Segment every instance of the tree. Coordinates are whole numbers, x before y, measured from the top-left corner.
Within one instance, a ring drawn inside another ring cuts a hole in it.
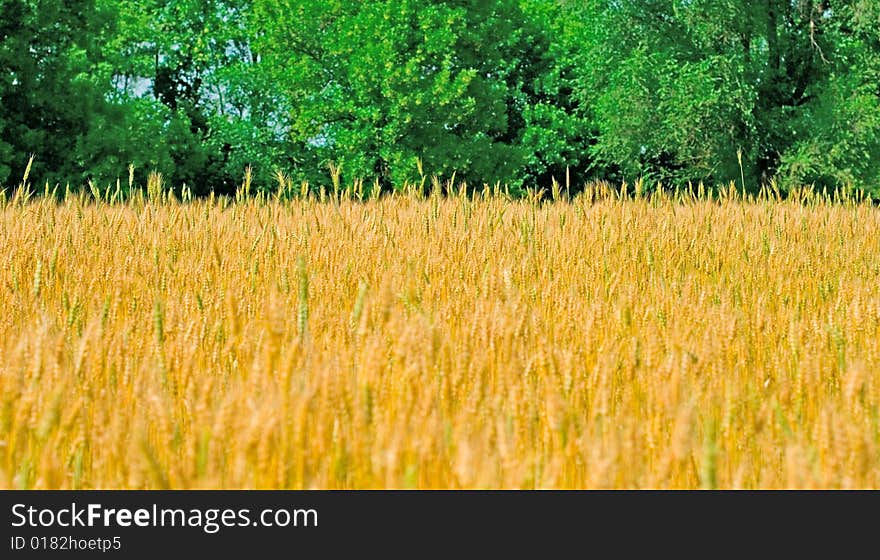
[[[827,78],[813,89],[811,99],[795,117],[792,124],[795,140],[790,148],[781,157],[781,177],[785,185],[815,184],[836,187],[858,187],[876,195],[880,194],[880,86],[880,6],[870,1],[846,2],[828,2],[818,8],[812,25],[813,33],[821,32],[827,45],[822,57],[829,69]]]
[[[581,83],[583,100],[593,108],[599,133],[593,153],[609,173],[619,172],[621,177],[645,176],[678,183],[699,180],[722,181],[740,177],[740,162],[751,188],[775,175],[783,156],[794,144],[793,120],[813,98],[817,87],[830,75],[826,57],[832,48],[824,34],[824,11],[820,3],[807,0],[764,0],[760,3],[743,0],[652,0],[641,2],[600,0],[585,3],[592,25],[586,56],[593,64],[585,69]]]
[[[346,178],[378,179],[384,189],[432,176],[464,180],[474,187],[501,182],[513,187],[548,186],[553,179],[648,180],[649,185],[742,180],[751,190],[774,178],[784,188],[804,184],[866,188],[880,196],[880,9],[874,0],[388,0],[353,2],[335,0],[0,0],[0,184],[7,184],[35,153],[32,176],[58,183],[112,182],[134,163],[139,184],[153,169],[164,173],[175,187],[185,183],[197,194],[234,192],[246,167],[252,167],[256,184],[272,188],[276,169],[313,182],[326,182],[329,163],[339,164]]]
[[[548,41],[541,27],[525,16],[518,2],[511,0],[488,2],[469,0],[435,2],[423,0],[384,0],[371,2],[258,0],[255,7],[260,27],[267,31],[259,47],[271,60],[276,83],[288,94],[291,108],[290,137],[305,149],[309,166],[336,162],[349,177],[378,178],[386,187],[418,179],[420,172],[448,178],[453,174],[473,184],[499,181],[518,186],[549,162],[529,153],[527,143],[540,144],[540,140],[528,127],[549,115],[533,108],[541,95],[539,82],[548,65]]]
[[[96,8],[94,0],[0,0],[0,184],[5,184],[10,178],[13,168],[23,169],[31,154],[36,157],[31,174],[49,181],[79,182],[95,160],[95,155],[77,150],[77,144],[93,130],[94,125],[108,110],[104,94],[106,86],[101,79],[100,65],[103,60],[101,45],[111,21],[109,14]]]
[[[127,2],[107,0],[118,12],[119,30],[114,39],[113,83],[117,101],[128,108],[126,132],[132,160],[146,172],[155,169],[172,176],[177,184],[186,183],[197,194],[233,192],[247,166],[253,166],[262,182],[267,183],[275,168],[291,163],[285,152],[284,118],[283,103],[260,66],[260,57],[252,48],[249,22],[251,1],[243,0],[178,0],[174,1],[142,0]]]
[[[591,63],[582,57],[583,47],[587,39],[588,23],[572,2],[547,2],[543,0],[529,0],[521,3],[524,15],[548,42],[540,51],[540,56],[533,57],[528,68],[530,89],[522,101],[523,132],[519,141],[526,155],[526,182],[533,186],[544,187],[550,185],[553,179],[562,180],[564,176],[573,189],[577,189],[589,178],[594,162],[589,153],[596,136],[593,115],[577,95],[577,80],[579,67]]]

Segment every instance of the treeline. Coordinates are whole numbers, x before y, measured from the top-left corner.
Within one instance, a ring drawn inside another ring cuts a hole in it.
[[[458,178],[473,186],[501,183],[515,189],[566,180],[575,186],[593,178],[618,182],[643,177],[646,185],[735,182],[753,190],[773,180],[782,189],[795,185],[857,188],[880,194],[880,3],[875,0],[376,0],[0,0],[0,186],[17,182],[30,155],[36,155],[31,176],[59,184],[114,183],[132,164],[140,184],[152,170],[197,194],[233,192],[250,166],[255,188],[275,189],[279,171],[293,180],[329,185],[332,169],[347,181],[359,178],[388,189],[425,177]]]

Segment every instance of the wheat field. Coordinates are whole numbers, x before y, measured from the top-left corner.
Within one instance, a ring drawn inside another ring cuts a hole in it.
[[[0,487],[48,489],[269,488],[880,488],[880,210],[866,203],[807,196],[802,199],[598,196],[592,191],[565,201],[397,195],[362,201],[346,197],[180,201],[140,197],[118,204],[81,196],[5,200],[0,213]]]

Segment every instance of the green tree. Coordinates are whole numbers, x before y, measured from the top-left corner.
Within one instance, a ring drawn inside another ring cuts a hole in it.
[[[598,133],[594,153],[606,172],[621,177],[646,176],[668,181],[727,180],[740,177],[738,153],[743,153],[744,171],[752,188],[776,174],[782,156],[795,142],[793,121],[831,72],[825,58],[832,49],[824,32],[826,14],[820,3],[807,0],[669,0],[625,1],[597,0],[582,4],[590,29],[585,47],[587,61],[580,83],[582,100],[594,111]]]
[[[345,177],[378,178],[384,188],[434,174],[445,179],[453,174],[476,187],[498,181],[513,186],[548,186],[553,178],[630,180],[640,177],[679,185],[694,181],[725,182],[743,177],[749,189],[777,177],[783,187],[807,183],[865,188],[880,195],[880,8],[875,0],[442,0],[377,0],[366,2],[331,0],[0,0],[0,185],[12,183],[32,153],[37,156],[32,176],[58,183],[111,182],[134,163],[140,183],[150,170],[162,171],[177,187],[184,182],[198,194],[234,191],[246,167],[253,167],[256,184],[271,187],[276,168],[313,181],[326,181],[328,163],[340,164]]]
[[[260,45],[275,71],[275,82],[288,94],[291,108],[290,137],[306,151],[304,160],[309,167],[336,162],[348,176],[377,177],[387,186],[418,178],[420,164],[425,173],[449,178],[453,173],[474,185],[498,181],[518,185],[544,171],[547,165],[566,163],[564,158],[530,152],[529,145],[545,148],[546,138],[528,129],[545,121],[559,127],[550,103],[536,109],[536,101],[555,85],[540,82],[549,66],[547,38],[534,18],[527,17],[516,0],[490,2],[472,1],[381,0],[372,2],[257,0],[255,4],[259,27],[267,30]]]
[[[593,117],[588,104],[582,103],[577,94],[577,79],[581,66],[588,63],[582,55],[588,29],[588,23],[573,3],[564,1],[529,0],[520,3],[524,13],[535,30],[546,38],[547,44],[530,62],[528,72],[529,94],[522,99],[523,132],[519,141],[526,155],[526,181],[536,187],[547,187],[554,178],[562,182],[563,177],[569,180],[572,188],[577,189],[590,177],[593,162],[589,152],[596,136]]]
[[[875,195],[880,195],[880,4],[864,0],[855,2],[830,2],[822,6],[812,25],[814,35],[820,32],[828,45],[822,58],[829,69],[827,79],[815,87],[809,101],[793,119],[794,143],[782,156],[781,175],[785,185],[813,184],[837,187],[854,187],[864,189]]]
[[[103,62],[102,43],[112,21],[111,14],[96,8],[94,0],[0,0],[0,185],[9,182],[13,169],[23,169],[31,154],[36,157],[31,175],[53,182],[79,182],[100,155],[80,151],[76,148],[108,111],[100,66]]]
[[[275,168],[290,163],[285,146],[283,101],[269,82],[251,45],[250,0],[141,0],[130,2],[105,0],[116,8],[119,20],[118,31],[113,41],[113,86],[117,101],[127,107],[125,133],[132,161],[145,172],[157,169],[171,176],[177,184],[186,183],[199,195],[212,190],[227,194],[235,189],[246,167],[252,166],[266,184]]]

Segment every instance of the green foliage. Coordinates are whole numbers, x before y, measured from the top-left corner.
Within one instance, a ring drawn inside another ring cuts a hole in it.
[[[817,88],[814,100],[794,119],[795,141],[791,150],[783,155],[780,172],[785,184],[813,184],[840,187],[857,187],[876,195],[880,193],[880,90],[880,7],[872,1],[834,3],[833,8],[839,16],[830,31],[835,36],[834,49],[829,62],[832,69],[827,80]]]
[[[550,153],[543,158],[527,149],[530,144],[545,151],[548,143],[544,129],[560,128],[556,108],[540,103],[541,91],[551,91],[559,85],[540,83],[552,69],[548,40],[534,20],[527,18],[518,2],[511,0],[442,2],[407,0],[388,0],[368,2],[314,2],[262,0],[256,2],[259,26],[267,31],[260,44],[276,71],[276,81],[289,96],[292,109],[291,134],[312,156],[309,161],[338,163],[349,177],[377,177],[387,185],[420,179],[419,164],[426,174],[449,178],[453,174],[473,184],[498,181],[518,185],[550,164],[565,163],[565,159]]]
[[[136,131],[130,138],[128,157],[142,162],[144,175],[154,168],[192,188],[195,195],[212,192],[233,193],[246,167],[253,166],[259,179],[268,183],[276,165],[288,163],[293,159],[285,156],[283,100],[275,94],[251,45],[252,34],[249,30],[250,2],[243,0],[180,1],[144,0],[125,2],[104,0],[116,5],[119,25],[110,62],[118,101],[131,108],[127,130]]]
[[[573,188],[592,178],[668,184],[743,182],[752,190],[774,178],[784,188],[802,184],[864,189],[880,196],[880,4],[873,0],[388,0],[349,2],[337,0],[0,0],[0,185],[15,185],[31,154],[36,156],[31,176],[40,182],[105,185],[127,176],[130,163],[141,186],[152,171],[195,194],[234,193],[248,167],[256,190],[278,188],[277,173],[315,185],[344,184],[377,180],[384,189],[430,178],[465,180],[473,189],[500,182],[518,190],[569,179]]]
[[[588,24],[579,83],[582,103],[590,106],[598,132],[593,152],[601,176],[619,179],[642,177],[680,184],[689,181],[725,182],[739,177],[740,154],[748,187],[754,189],[778,175],[784,187],[806,182],[829,186],[877,187],[879,95],[878,84],[878,9],[875,2],[821,2],[809,0],[722,0],[669,0],[627,1],[596,0],[581,3],[582,17]]]
[[[93,0],[0,0],[0,185],[9,181],[14,169],[18,174],[23,170],[31,154],[37,154],[31,175],[51,180],[78,180],[95,160],[93,155],[76,150],[76,139],[89,134],[106,104],[102,95],[108,86],[102,81],[99,65],[102,59],[101,42],[108,28],[108,14],[96,7]]]

